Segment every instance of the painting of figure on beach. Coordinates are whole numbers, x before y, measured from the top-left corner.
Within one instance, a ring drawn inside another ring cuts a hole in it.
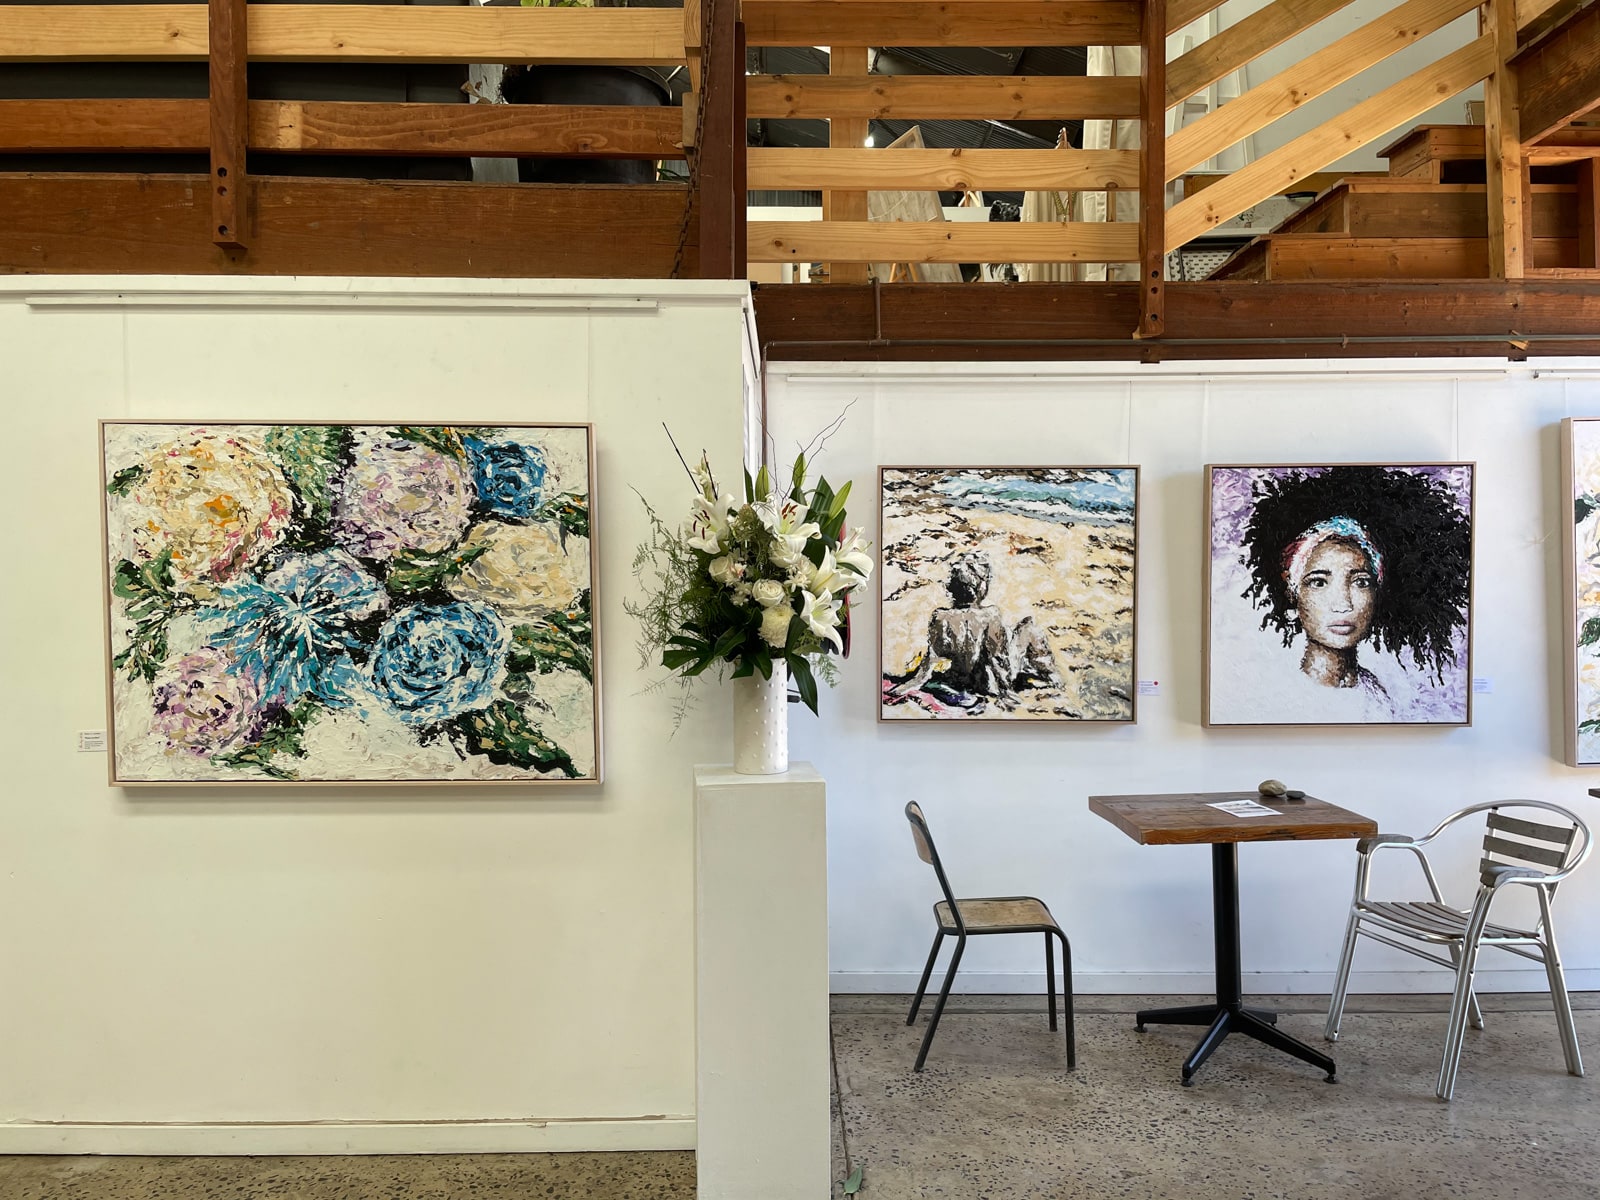
[[[565,782],[600,778],[591,527],[592,450],[587,426],[265,425],[105,421],[102,429],[112,782],[117,784]]]
[[[1565,736],[1566,762],[1573,766],[1600,765],[1600,419],[1567,419],[1562,422],[1563,493],[1561,509],[1568,524],[1563,537],[1564,650],[1566,693]]]
[[[888,467],[881,469],[881,720],[1132,722],[1135,717],[1135,620],[1138,470],[1134,467]]]
[[[1204,722],[1209,725],[1445,725],[1470,723],[1470,649],[1474,468],[1470,463],[1208,467],[1209,526]]]

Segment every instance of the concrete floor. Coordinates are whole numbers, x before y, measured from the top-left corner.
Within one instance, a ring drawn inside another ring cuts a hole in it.
[[[1040,997],[957,997],[951,1001],[923,1074],[910,1071],[923,1027],[906,1028],[902,997],[834,998],[835,1179],[861,1165],[865,1200],[959,1197],[968,1200],[1277,1200],[1470,1200],[1524,1196],[1547,1200],[1591,1200],[1600,1195],[1600,1083],[1566,1076],[1548,1003],[1543,996],[1485,997],[1487,1029],[1469,1035],[1455,1101],[1445,1106],[1433,1098],[1444,997],[1354,998],[1338,1046],[1339,1083],[1251,1041],[1228,1039],[1188,1089],[1178,1086],[1178,1068],[1200,1031],[1157,1027],[1138,1035],[1129,1014],[1137,1007],[1177,998],[1078,997],[1078,1070],[1066,1072],[1061,1036],[1048,1033]],[[0,1200],[688,1200],[695,1194],[692,1153],[168,1159],[0,1157]],[[1280,1010],[1283,1029],[1319,1045],[1322,1016],[1315,996],[1262,999]],[[1600,1074],[1600,994],[1575,996],[1581,1044]]]

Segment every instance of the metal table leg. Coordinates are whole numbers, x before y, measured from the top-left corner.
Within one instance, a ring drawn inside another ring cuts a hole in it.
[[[1336,1082],[1336,1066],[1333,1059],[1275,1028],[1276,1013],[1243,1005],[1237,882],[1237,842],[1213,843],[1213,895],[1216,1003],[1144,1010],[1136,1013],[1136,1028],[1142,1032],[1148,1024],[1208,1025],[1208,1030],[1182,1067],[1182,1083],[1191,1086],[1193,1074],[1230,1033],[1246,1035],[1326,1071],[1328,1082]]]

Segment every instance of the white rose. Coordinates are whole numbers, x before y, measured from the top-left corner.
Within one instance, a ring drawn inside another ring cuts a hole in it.
[[[769,558],[772,563],[781,569],[788,570],[796,565],[802,558],[801,552],[793,548],[785,541],[778,539],[769,552]]]
[[[708,566],[708,572],[713,581],[724,586],[731,586],[739,581],[744,573],[743,565],[738,562],[731,556],[724,555],[712,560]]]
[[[751,586],[750,591],[751,596],[764,608],[770,608],[784,602],[787,597],[786,590],[783,584],[777,580],[763,579]]]
[[[776,606],[764,610],[761,625],[761,636],[766,643],[776,648],[786,645],[790,624],[794,614],[788,606]]]

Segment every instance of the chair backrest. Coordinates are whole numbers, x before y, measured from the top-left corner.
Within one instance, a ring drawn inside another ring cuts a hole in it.
[[[906,804],[904,812],[910,824],[918,857],[934,869],[945,899],[949,903],[952,914],[959,923],[959,915],[955,897],[952,891],[920,805],[913,801]]]
[[[1428,841],[1449,826],[1474,813],[1487,812],[1480,877],[1485,887],[1492,886],[1494,867],[1509,864],[1537,869],[1545,874],[1566,874],[1582,863],[1590,853],[1592,838],[1588,825],[1570,810],[1546,801],[1518,799],[1474,804],[1451,814],[1428,835]],[[1560,822],[1530,819],[1529,811],[1554,814]],[[1525,815],[1511,815],[1519,809]]]

